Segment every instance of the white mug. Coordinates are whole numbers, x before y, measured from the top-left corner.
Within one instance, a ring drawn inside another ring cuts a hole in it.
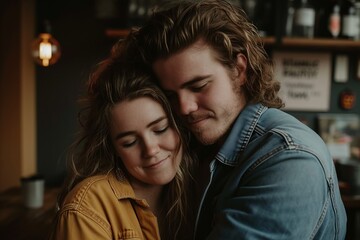
[[[22,178],[21,179],[22,190],[23,198],[24,205],[29,208],[39,208],[43,206],[44,196],[44,186],[45,181],[43,177],[39,175],[33,175],[33,176]]]

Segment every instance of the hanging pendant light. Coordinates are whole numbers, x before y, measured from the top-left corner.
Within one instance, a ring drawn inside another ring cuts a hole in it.
[[[37,38],[33,41],[32,46],[32,55],[36,63],[44,67],[47,67],[57,62],[59,59],[61,55],[60,45],[58,41],[51,35],[51,29],[49,21],[45,21],[44,24],[44,31],[39,34]]]

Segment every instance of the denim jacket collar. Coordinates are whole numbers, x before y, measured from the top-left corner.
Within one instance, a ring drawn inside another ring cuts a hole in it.
[[[231,166],[235,166],[239,164],[239,156],[241,152],[245,149],[252,135],[256,125],[263,112],[266,112],[267,107],[261,104],[252,104],[246,106],[239,115],[235,121],[230,132],[223,145],[218,153],[215,158],[223,164]]]

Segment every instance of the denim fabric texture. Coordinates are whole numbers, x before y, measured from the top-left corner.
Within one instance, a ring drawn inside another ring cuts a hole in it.
[[[339,240],[345,238],[346,230],[346,214],[340,193],[334,163],[325,143],[315,132],[292,116],[280,110],[266,107],[260,104],[253,104],[244,108],[235,122],[230,133],[215,158],[209,165],[210,181],[205,191],[201,201],[195,228],[195,239],[245,239],[304,240],[308,239]]]

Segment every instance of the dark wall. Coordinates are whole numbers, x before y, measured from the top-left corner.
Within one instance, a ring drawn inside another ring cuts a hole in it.
[[[74,141],[74,136],[77,130],[77,117],[78,107],[77,100],[85,90],[85,83],[89,75],[91,68],[99,61],[106,57],[111,47],[115,40],[107,38],[104,32],[105,26],[102,21],[96,18],[94,12],[94,8],[90,1],[81,0],[79,1],[55,1],[39,0],[37,4],[38,29],[42,28],[42,20],[46,18],[51,22],[53,36],[61,43],[62,55],[59,61],[55,64],[46,68],[38,66],[36,70],[37,92],[37,142],[38,172],[44,175],[48,185],[56,185],[61,183],[65,172],[65,159],[69,145]]]

